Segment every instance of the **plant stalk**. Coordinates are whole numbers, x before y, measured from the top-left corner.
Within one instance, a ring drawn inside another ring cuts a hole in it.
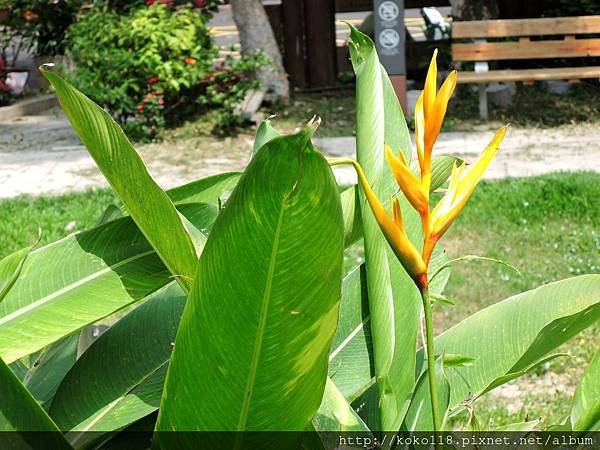
[[[426,353],[428,372],[428,376],[434,430],[433,430],[435,434],[440,431],[441,425],[438,408],[438,394],[435,363],[434,342],[432,313],[428,287],[424,287],[420,289],[423,303],[426,335]]]

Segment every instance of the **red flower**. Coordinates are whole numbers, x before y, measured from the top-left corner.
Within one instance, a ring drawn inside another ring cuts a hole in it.
[[[158,77],[155,75],[154,75],[150,77],[148,81],[149,84],[154,84],[158,82]],[[147,0],[149,1],[151,0]]]
[[[185,62],[188,64],[192,65],[196,64],[196,60],[195,59],[191,57],[187,57],[186,59],[185,57]]]
[[[164,99],[162,98],[161,97],[158,101],[159,105],[164,105]]]
[[[39,15],[34,12],[35,11],[30,10],[26,10],[22,12],[22,16],[26,21],[30,22],[39,20]]]
[[[143,104],[138,104],[136,108],[138,112],[142,113],[141,112],[145,109],[144,108]]]
[[[153,4],[154,4],[155,0],[146,0],[146,4],[149,6]]]

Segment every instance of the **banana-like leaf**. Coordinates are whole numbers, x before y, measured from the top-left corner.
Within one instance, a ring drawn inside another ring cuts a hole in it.
[[[17,279],[21,271],[25,261],[34,246],[28,246],[4,257],[0,262],[0,303],[4,299],[9,290]]]
[[[122,318],[91,345],[69,372],[58,390],[49,413],[62,430],[69,431],[67,437],[74,446],[81,446],[101,437],[104,432],[113,432],[123,428],[152,413],[158,409],[165,375],[173,344],[185,302],[185,295],[177,284],[173,282],[149,300]]]
[[[327,354],[336,327],[341,283],[343,242],[343,221],[339,195],[333,175],[326,161],[310,144],[311,129],[306,129],[297,134],[271,140],[259,150],[250,163],[216,222],[200,260],[199,269],[180,324],[163,394],[157,427],[157,431],[190,430],[271,431],[275,430],[304,431],[320,405],[327,373]],[[202,436],[202,445],[244,449],[252,437],[245,434],[228,435],[216,442],[221,436]],[[261,449],[275,445],[263,439],[274,438],[279,448],[297,448],[299,435],[291,433],[282,436],[260,436]],[[194,449],[197,441],[180,443]]]
[[[347,248],[362,237],[362,225],[361,210],[359,200],[358,187],[355,185],[342,192],[341,197],[344,221],[344,236],[345,248]]]
[[[7,365],[0,358],[0,430],[3,448],[52,449],[58,450],[71,448],[55,424]]]
[[[122,218],[87,231],[75,234],[31,252],[24,264],[20,276],[0,305],[0,357],[9,363],[41,349],[54,342],[135,302],[142,300],[174,279],[130,218]],[[181,212],[200,229],[210,227],[217,214],[217,207],[213,205],[199,204],[180,205]]]
[[[452,387],[450,406],[454,407],[467,398],[476,396],[501,377],[524,370],[541,360],[544,356],[590,325],[600,319],[600,275],[584,275],[545,285],[533,290],[516,295],[479,311],[437,337],[435,341],[436,352],[459,354],[474,358],[473,364],[467,367],[447,368],[446,374]],[[423,367],[423,355],[422,350],[419,354],[419,372]]]
[[[261,147],[268,142],[275,138],[281,135],[271,124],[270,117],[261,122],[257,130],[254,143],[253,150],[253,154],[256,154]]]
[[[219,174],[194,181],[178,187],[165,191],[175,205],[180,205],[188,203],[217,203],[223,194],[233,189],[240,177],[240,173],[236,172],[228,172]]]
[[[321,448],[327,449],[340,447],[340,437],[339,433],[352,433],[353,438],[359,436],[362,438],[370,439],[370,443],[376,441],[371,431],[352,407],[347,401],[331,379],[328,376],[321,405],[317,413],[313,419],[312,423],[316,432],[321,433]]]
[[[68,372],[76,361],[79,333],[67,337],[46,347],[40,351],[20,360],[14,362],[10,367],[33,396],[41,405],[44,409],[48,410],[54,396],[60,384]]]
[[[359,202],[358,204],[357,187],[356,185],[343,191],[341,196],[344,224],[344,244],[346,248],[358,240],[362,235],[362,223]],[[264,144],[281,135],[271,124],[270,119],[265,119],[258,128],[255,138],[254,149],[255,154]]]
[[[124,133],[109,114],[56,74],[46,70],[41,71],[54,88],[65,113],[81,140],[104,175],[113,190],[126,207],[131,216],[170,272],[185,289],[189,289],[196,269],[197,257],[191,238],[187,233],[173,204],[167,195],[150,176],[143,162]]]
[[[360,201],[365,249],[368,297],[372,335],[374,371],[379,397],[380,424],[368,424],[380,430],[397,431],[408,406],[407,398],[415,385],[414,362],[417,332],[419,324],[419,294],[407,274],[396,260],[364,198],[364,194],[360,190]],[[379,62],[373,42],[365,35],[352,27],[349,47],[356,76],[357,128],[357,158],[378,197],[385,203],[396,190],[392,175],[385,163],[384,144],[388,144],[395,150],[403,151],[409,160],[411,148],[406,122],[390,81]]]
[[[584,374],[582,379],[578,385],[575,393],[573,405],[571,413],[571,422],[574,431],[600,431],[600,352],[598,352],[591,361]]]
[[[330,378],[327,378],[326,385],[321,406],[312,421],[316,431],[321,432],[359,432],[372,436],[371,432],[367,426],[346,400],[340,391]]]
[[[412,396],[410,406],[405,417],[402,429],[404,431],[434,431],[431,407],[430,389],[427,369],[425,370],[419,378]],[[442,361],[441,355],[435,362],[438,397],[439,403],[437,407],[443,422],[448,410],[450,398],[451,387],[448,381]]]

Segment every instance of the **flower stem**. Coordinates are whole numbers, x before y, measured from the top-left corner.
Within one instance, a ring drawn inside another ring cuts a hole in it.
[[[438,394],[435,363],[433,325],[431,307],[429,292],[427,287],[421,288],[421,294],[423,303],[426,337],[426,355],[428,371],[428,378],[430,390],[430,394],[434,433],[440,432],[441,425],[438,408]]]

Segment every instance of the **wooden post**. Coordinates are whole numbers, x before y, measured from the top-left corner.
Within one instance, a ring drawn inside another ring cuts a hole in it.
[[[405,113],[407,112],[406,89],[405,35],[406,31],[404,25],[404,0],[374,0],[373,4],[374,14],[374,21],[375,41],[379,58],[384,67],[390,76],[396,94]]]
[[[307,65],[307,74],[308,82],[311,87],[323,87],[330,86],[336,83],[337,79],[337,63],[336,46],[335,23],[335,5],[334,0],[304,0]]]
[[[306,84],[305,38],[304,21],[304,0],[282,0],[282,10],[284,53],[284,65],[290,79],[291,84],[295,87],[304,87]]]
[[[397,96],[403,111],[406,115],[408,114],[407,105],[407,80],[405,75],[390,75],[390,80]]]

